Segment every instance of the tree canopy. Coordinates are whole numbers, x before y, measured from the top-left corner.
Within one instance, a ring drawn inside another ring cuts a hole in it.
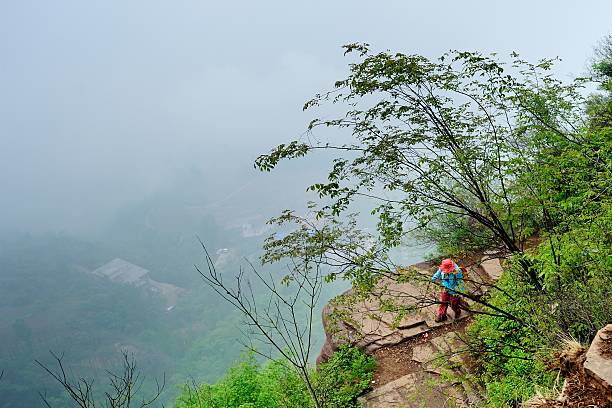
[[[330,119],[315,119],[309,124],[309,142],[297,140],[277,146],[273,151],[256,159],[256,167],[268,172],[282,160],[304,156],[319,150],[334,151],[327,182],[312,184],[309,189],[332,201],[320,209],[319,214],[340,215],[358,196],[372,199],[372,214],[377,214],[379,238],[386,247],[396,247],[415,225],[420,235],[441,243],[458,229],[462,230],[461,249],[468,251],[501,245],[511,253],[521,253],[536,230],[553,228],[556,221],[547,214],[547,202],[523,199],[524,188],[529,188],[537,196],[541,195],[540,186],[528,180],[541,155],[559,148],[559,144],[584,144],[581,88],[585,80],[581,78],[567,84],[555,79],[551,72],[554,60],[543,60],[533,65],[512,54],[512,62],[506,65],[496,55],[486,56],[479,53],[452,51],[433,61],[422,56],[387,52],[372,52],[367,44],[345,45],[345,54],[357,53],[359,62],[351,64],[348,78],[335,82],[335,90],[316,96],[305,104],[305,109],[328,103],[341,105],[345,110],[342,116]],[[317,129],[323,127],[348,129],[353,137],[350,143],[340,143],[320,138]],[[536,288],[542,288],[538,273],[528,261],[522,260],[524,271]]]

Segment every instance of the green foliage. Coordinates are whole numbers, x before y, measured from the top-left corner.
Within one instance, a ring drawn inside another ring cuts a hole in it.
[[[271,362],[264,366],[258,363],[253,354],[246,354],[236,365],[231,368],[221,380],[214,384],[205,384],[196,388],[185,386],[182,395],[178,397],[176,403],[177,408],[188,407],[240,407],[244,408],[305,407],[312,406],[305,384],[299,377],[294,370],[287,365],[279,362]]]
[[[519,317],[520,321],[511,321],[491,316],[478,316],[470,329],[483,382],[486,386],[489,399],[493,406],[512,406],[532,396],[536,387],[550,388],[557,373],[547,371],[544,363],[559,346],[559,340],[568,335],[585,343],[590,342],[598,329],[609,322],[612,315],[612,275],[611,242],[612,209],[610,193],[610,127],[584,133],[585,143],[578,144],[563,140],[555,140],[555,149],[544,151],[538,156],[539,165],[516,182],[530,186],[523,191],[521,199],[524,203],[535,202],[544,203],[545,212],[542,218],[549,223],[547,230],[540,232],[540,243],[522,256],[538,269],[543,286],[542,291],[534,291],[530,284],[520,278],[516,256],[510,259],[505,273],[497,285],[499,289],[492,292],[490,302]]]
[[[608,35],[601,40],[595,51],[595,57],[591,67],[591,73],[595,81],[599,82],[599,87],[605,93],[599,94],[591,95],[587,105],[587,113],[589,117],[591,127],[597,129],[612,126],[612,35]]]
[[[523,360],[514,359],[504,366],[505,372],[504,376],[497,377],[486,384],[487,395],[489,404],[495,407],[500,407],[517,406],[517,403],[526,401],[533,396],[536,390],[540,387],[550,388],[554,383],[555,375],[546,370],[544,366],[538,362],[527,362]]]
[[[527,186],[521,198],[525,203],[534,202],[544,203],[545,213],[543,219],[549,223],[547,231],[541,231],[541,243],[523,255],[538,269],[544,290],[536,292],[517,273],[516,257],[511,258],[506,272],[498,283],[499,290],[491,292],[491,302],[518,317],[521,321],[508,321],[499,317],[478,316],[470,330],[481,372],[491,404],[495,406],[513,406],[533,395],[535,387],[551,387],[556,374],[547,370],[544,363],[559,345],[559,340],[568,335],[585,343],[590,342],[598,329],[609,322],[612,315],[612,259],[608,255],[611,251],[612,200],[610,194],[610,127],[583,134],[585,142],[580,144],[558,139],[553,142],[556,148],[540,152],[538,159],[539,165],[516,182]]]
[[[604,83],[608,81],[612,80],[612,35],[608,35],[601,40],[595,50],[595,57],[592,66],[592,72],[596,80],[599,80]]]
[[[496,316],[479,315],[470,329],[474,357],[479,364],[480,378],[486,388],[490,405],[498,407],[514,406],[532,396],[538,387],[551,388],[557,375],[548,369],[545,364],[559,346],[559,340],[568,335],[585,343],[590,342],[598,329],[610,321],[612,314],[612,260],[609,255],[612,249],[612,207],[611,203],[612,131],[606,118],[610,102],[606,96],[590,100],[589,125],[571,136],[544,129],[534,129],[522,153],[513,158],[510,168],[511,181],[507,186],[513,197],[513,210],[523,217],[523,234],[539,236],[539,244],[522,254],[517,254],[510,259],[504,275],[490,295],[489,302],[518,318],[514,321]],[[458,228],[456,232],[437,235],[445,239],[438,248],[451,253],[462,253],[461,248],[467,244],[461,231],[466,228],[456,216],[439,220],[441,226]],[[520,259],[527,260],[537,271],[543,290],[535,291],[530,282],[522,279]]]
[[[593,65],[593,69],[602,76],[605,77],[612,78],[612,62],[605,60],[607,61],[602,61],[598,62]]]
[[[449,213],[441,215],[434,221],[431,222],[416,233],[418,238],[426,242],[435,242],[437,251],[436,255],[440,256],[448,254],[454,254],[454,256],[460,256],[467,255],[490,248],[491,242],[495,242],[495,237],[486,229],[476,223],[468,217]]]
[[[384,243],[374,239],[372,235],[358,228],[356,216],[352,213],[341,221],[325,212],[320,211],[313,215],[316,220],[299,216],[291,211],[285,211],[279,216],[271,219],[268,223],[280,228],[292,228],[292,232],[280,238],[273,234],[266,239],[263,248],[265,252],[261,259],[263,264],[279,262],[284,259],[291,259],[291,268],[303,271],[316,265],[324,265],[329,272],[325,278],[329,283],[339,277],[350,281],[355,286],[365,291],[370,290],[384,272],[388,271],[390,267]],[[336,272],[342,269],[342,273]]]
[[[375,366],[375,362],[373,358],[357,348],[346,345],[342,345],[331,357],[327,362],[319,367],[314,376],[315,386],[318,394],[325,403],[325,407],[351,408],[360,406],[355,399],[369,388],[371,384],[372,374]]]
[[[584,78],[565,84],[550,75],[554,60],[542,60],[535,64],[523,61],[514,53],[509,64],[494,55],[454,51],[435,59],[399,53],[373,52],[367,44],[345,45],[346,53],[357,53],[357,62],[351,65],[348,77],[335,83],[335,91],[317,95],[304,108],[328,103],[341,105],[346,111],[336,118],[314,119],[309,126],[309,133],[327,127],[349,130],[352,136],[344,145],[324,140],[317,134],[312,144],[296,141],[278,146],[268,154],[260,156],[254,164],[263,171],[270,171],[282,160],[306,156],[317,150],[330,150],[333,156],[326,183],[313,183],[308,189],[317,192],[324,202],[317,215],[338,221],[356,200],[371,199],[371,213],[377,217],[377,235],[369,240],[380,244],[378,250],[362,254],[375,260],[403,242],[410,230],[418,229],[420,238],[438,245],[441,252],[457,253],[503,245],[511,252],[522,252],[527,241],[542,225],[542,202],[521,200],[525,184],[515,182],[537,164],[538,155],[558,139],[582,144],[581,132],[573,123],[580,120]],[[366,275],[379,275],[382,268],[363,268],[370,263],[339,245],[328,244],[325,250],[350,261],[335,269],[352,282],[356,276],[366,282],[376,279]],[[537,271],[524,261],[524,272],[536,287],[540,287]],[[289,248],[302,237],[296,231],[276,244]],[[345,237],[341,234],[330,238],[336,243]],[[276,249],[273,242],[268,242],[268,248]]]
[[[226,373],[224,377],[215,384],[205,384],[197,387],[185,386],[176,403],[177,408],[213,408],[220,407],[265,408],[284,407],[305,408],[314,406],[303,379],[284,361],[271,361],[264,365],[259,364],[252,353],[244,355],[242,359]],[[358,407],[356,398],[369,388],[374,366],[373,358],[354,347],[342,346],[330,359],[316,370],[312,370],[310,376],[317,395],[325,407]]]
[[[506,273],[498,283],[499,290],[493,292],[490,300],[492,304],[502,307],[509,312],[526,320],[522,322],[511,321],[497,316],[479,315],[468,329],[473,349],[478,351],[473,355],[479,366],[479,379],[485,385],[489,402],[492,406],[499,407],[514,406],[530,398],[537,387],[549,387],[553,384],[556,374],[548,371],[542,362],[550,353],[550,340],[535,331],[539,330],[553,334],[559,332],[553,320],[547,317],[547,313],[530,301],[530,288],[523,282],[512,279],[512,274]],[[512,298],[508,297],[511,292]]]
[[[563,331],[584,342],[590,341],[597,330],[609,322],[612,315],[612,261],[608,255],[611,249],[610,239],[611,211],[608,203],[606,212],[587,223],[580,225],[561,235],[553,237],[542,245],[534,256],[534,260],[540,264],[548,290],[557,305],[555,312],[559,326]]]

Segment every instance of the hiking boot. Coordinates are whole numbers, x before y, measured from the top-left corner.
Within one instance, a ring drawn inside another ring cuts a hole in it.
[[[442,322],[446,320],[447,320],[447,315],[444,315],[440,316],[436,316],[434,320],[437,323]]]

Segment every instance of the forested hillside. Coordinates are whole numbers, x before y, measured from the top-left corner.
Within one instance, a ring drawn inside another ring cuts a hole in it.
[[[215,381],[238,359],[244,347],[239,343],[242,316],[229,305],[220,302],[213,291],[205,285],[194,267],[204,262],[204,253],[198,238],[205,242],[220,272],[232,275],[248,259],[256,261],[268,227],[264,223],[267,207],[248,208],[241,200],[218,206],[207,197],[208,190],[193,183],[187,190],[180,186],[124,207],[97,236],[86,237],[64,233],[4,235],[0,243],[0,332],[3,342],[0,352],[0,369],[4,374],[0,383],[0,407],[38,406],[43,403],[37,392],[43,393],[51,403],[63,407],[70,400],[60,387],[34,360],[39,361],[50,368],[57,367],[51,352],[63,357],[63,362],[71,373],[96,381],[96,399],[106,390],[106,370],[116,371],[122,369],[122,351],[127,351],[135,360],[138,369],[146,379],[138,395],[145,396],[156,390],[155,379],[167,381],[159,401],[172,403],[186,381]],[[150,287],[94,274],[97,269],[116,259],[140,271],[146,270],[148,278],[180,289],[180,295],[169,311],[167,298]],[[319,347],[323,340],[323,334],[314,339]],[[269,270],[281,277],[280,267]],[[338,289],[328,287],[328,297]],[[212,199],[221,202],[225,195]],[[315,326],[322,333],[320,321]]]
[[[133,353],[141,370],[147,374],[143,394],[154,387],[154,379],[166,375],[168,384],[162,397],[170,400],[179,390],[177,386],[191,378],[211,380],[217,378],[240,352],[241,347],[235,341],[240,315],[218,301],[202,283],[193,266],[201,260],[201,249],[195,235],[186,236],[173,231],[182,231],[185,222],[192,223],[192,215],[172,205],[152,207],[145,203],[129,211],[129,223],[119,218],[120,229],[111,226],[107,236],[94,240],[58,234],[13,236],[3,238],[0,247],[0,335],[3,341],[0,353],[4,375],[0,384],[0,407],[39,406],[41,402],[38,392],[46,393],[51,401],[56,401],[63,392],[45,372],[35,364],[35,359],[52,366],[53,359],[49,351],[64,355],[64,362],[70,370],[81,375],[102,380],[106,370],[121,368],[121,350],[128,350]],[[178,299],[175,307],[170,310],[164,297],[146,288],[116,282],[91,274],[94,270],[117,257],[149,270],[151,277],[187,289]],[[227,230],[210,221],[196,228],[201,238],[207,240],[214,251],[225,248],[232,251],[224,260],[225,267],[232,269],[239,261],[261,245],[259,238],[243,238],[239,230]],[[163,221],[171,211],[173,230],[157,221]],[[147,227],[137,213],[148,218],[148,222],[157,225]]]
[[[106,245],[64,236],[50,235],[42,237],[27,237],[3,241],[0,263],[2,287],[0,328],[3,345],[0,351],[4,376],[0,386],[3,407],[37,406],[42,402],[36,391],[45,392],[54,402],[60,391],[45,372],[34,363],[35,358],[46,364],[53,362],[49,350],[64,356],[64,363],[73,371],[88,377],[103,378],[106,370],[119,368],[121,364],[121,350],[129,350],[138,361],[139,368],[145,371],[150,381],[167,373],[169,381],[178,382],[188,380],[190,373],[215,378],[229,361],[239,352],[227,338],[232,336],[233,328],[239,321],[239,316],[208,297],[204,288],[194,279],[189,291],[180,297],[175,307],[169,311],[164,297],[146,288],[119,283],[91,274],[94,269],[113,259],[118,254]],[[222,313],[228,317],[220,327],[212,317]],[[168,397],[176,393],[176,388],[170,386],[166,390]],[[194,257],[199,252],[194,241]],[[214,350],[225,350],[225,354],[219,354]],[[145,390],[154,385],[148,381]]]

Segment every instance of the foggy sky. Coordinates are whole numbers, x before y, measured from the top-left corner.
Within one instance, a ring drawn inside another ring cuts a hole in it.
[[[252,160],[279,142],[290,140],[302,133],[312,114],[301,110],[303,102],[344,75],[347,62],[339,46],[351,42],[369,42],[374,48],[436,56],[450,49],[506,53],[515,50],[528,59],[562,56],[557,72],[563,79],[583,74],[596,42],[611,31],[612,2],[602,1],[368,1],[161,1],[99,0],[50,1],[0,0],[0,232],[12,229],[30,231],[62,230],[77,231],[95,227],[109,219],[121,206],[173,185],[194,167],[206,178],[221,179],[229,192],[251,178],[260,183],[276,182],[274,176],[263,177],[252,170]]]

